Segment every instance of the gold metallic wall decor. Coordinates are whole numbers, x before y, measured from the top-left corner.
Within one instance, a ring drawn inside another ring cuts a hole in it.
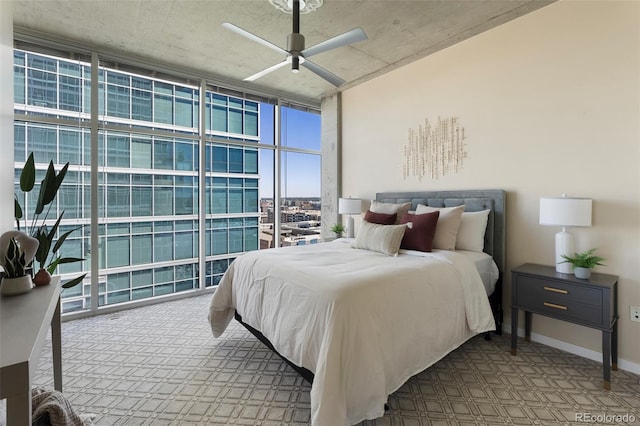
[[[421,180],[423,176],[428,174],[433,179],[437,179],[451,171],[456,173],[462,168],[463,160],[467,155],[464,149],[464,128],[459,126],[457,117],[443,119],[439,117],[436,126],[432,126],[429,120],[425,118],[424,125],[420,125],[417,130],[409,129],[408,142],[403,148],[404,163],[403,167],[403,177],[414,176]]]

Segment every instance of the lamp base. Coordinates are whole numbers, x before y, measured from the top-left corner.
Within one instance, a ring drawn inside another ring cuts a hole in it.
[[[573,235],[563,229],[564,230],[555,234],[555,252],[556,272],[565,273],[569,274],[573,272],[573,265],[565,260],[562,256],[564,254],[568,256],[574,256],[575,252],[575,244]]]
[[[354,238],[354,219],[352,215],[348,215],[347,222],[347,237],[350,238]]]

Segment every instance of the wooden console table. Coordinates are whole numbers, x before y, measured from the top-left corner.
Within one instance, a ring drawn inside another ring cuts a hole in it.
[[[52,340],[54,384],[56,390],[62,391],[60,296],[61,290],[60,277],[55,276],[49,285],[35,288],[28,293],[14,296],[0,296],[0,398],[7,398],[7,425],[30,426],[32,422],[31,386],[34,373],[37,367],[39,356],[46,339],[49,326],[52,331]]]

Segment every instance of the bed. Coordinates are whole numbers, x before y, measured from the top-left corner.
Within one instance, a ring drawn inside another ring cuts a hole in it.
[[[465,212],[481,212],[489,210],[482,250],[490,257],[498,272],[494,284],[488,287],[482,280],[475,261],[459,251],[437,250],[427,253],[414,250],[401,250],[397,256],[390,256],[376,251],[353,248],[354,242],[348,239],[307,246],[287,247],[247,253],[237,258],[229,267],[212,298],[209,319],[214,337],[220,336],[234,317],[311,381],[311,424],[316,425],[352,424],[382,416],[387,398],[412,376],[432,365],[473,336],[501,328],[501,277],[504,270],[504,221],[505,193],[501,190],[469,190],[464,191],[410,192],[386,192],[376,194],[376,201],[385,205],[409,203],[411,211],[426,206],[445,208],[464,205]]]

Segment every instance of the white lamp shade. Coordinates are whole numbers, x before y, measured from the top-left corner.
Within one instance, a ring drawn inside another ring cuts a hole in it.
[[[338,211],[339,214],[357,214],[361,213],[362,209],[362,199],[343,198],[339,198]]]
[[[561,198],[540,198],[539,223],[543,225],[574,227],[586,227],[591,226],[592,220],[592,199],[584,198],[572,198],[565,197]]]

